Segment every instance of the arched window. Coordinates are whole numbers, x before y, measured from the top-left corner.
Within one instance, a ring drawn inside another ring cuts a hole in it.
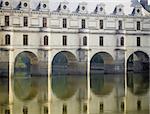
[[[8,33],[5,37],[5,45],[10,45],[10,35]]]
[[[87,44],[87,37],[85,35],[83,38],[83,46],[86,46]]]
[[[124,46],[124,37],[121,37],[120,41],[120,45],[123,46]]]
[[[46,36],[48,35],[44,36],[44,45],[48,45],[48,36]]]

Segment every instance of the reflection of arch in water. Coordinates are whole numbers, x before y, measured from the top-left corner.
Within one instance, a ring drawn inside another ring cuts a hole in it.
[[[109,53],[105,52],[99,52],[95,54],[92,58],[90,64],[91,62],[90,70],[91,68],[91,74],[107,73],[113,73],[114,71],[114,63],[113,58]]]
[[[0,78],[0,106],[2,106],[8,104],[9,100],[9,92],[8,89],[9,91],[8,87],[9,89],[8,84],[8,79],[6,78]]]
[[[127,85],[131,92],[136,95],[142,95],[148,92],[149,88],[149,74],[147,73],[138,73],[128,72],[127,77]]]
[[[15,75],[19,76],[21,75],[25,76],[38,75],[38,71],[37,73],[38,69],[38,59],[36,55],[34,53],[25,51],[23,52],[22,52],[19,54],[17,56],[15,60],[15,68],[14,66],[15,70],[14,71]]]
[[[91,84],[90,82],[91,85],[90,86],[93,93],[99,96],[107,95],[111,93],[113,91],[114,85],[114,79],[115,77],[113,75],[109,74],[110,75],[106,74],[102,74],[100,75],[95,75],[91,76],[91,80],[90,78]]]
[[[78,80],[79,82],[78,78],[77,78],[74,76],[53,76],[52,79],[52,90],[54,94],[55,96],[56,94],[56,97],[60,98],[58,99],[66,100],[70,98],[74,95],[75,95],[76,92],[78,87]]]
[[[137,51],[135,52],[129,56],[129,57],[127,61],[127,67],[128,71],[141,72],[148,72],[149,70],[149,57],[145,52],[139,51]]]
[[[24,77],[26,78],[15,78],[14,81],[14,92],[17,98],[23,101],[27,101],[31,100],[36,97],[37,93],[38,93],[38,89],[37,80],[35,80],[32,78],[28,78]]]
[[[65,75],[67,74],[72,75],[77,73],[77,60],[75,56],[75,55],[70,52],[66,51],[62,51],[58,53],[54,56],[52,63],[52,74],[55,75]]]

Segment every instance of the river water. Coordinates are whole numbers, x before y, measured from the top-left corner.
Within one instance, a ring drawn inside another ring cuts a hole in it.
[[[47,76],[39,77],[34,76],[30,77],[18,76],[14,76],[11,81],[13,85],[9,85],[9,81],[7,77],[3,78],[0,78],[0,114],[10,114],[8,113],[17,114],[48,114],[49,109],[52,114],[86,114],[88,109],[86,108],[89,102],[89,106],[90,114],[149,114],[149,73],[127,73],[127,87],[125,86],[125,75],[107,74],[91,75],[90,82],[90,99],[88,99],[87,89],[88,91],[87,83],[87,79],[86,75],[84,76],[72,76],[68,75],[55,76],[51,76],[51,86],[52,87],[48,87],[48,80]],[[48,102],[48,89],[51,89],[51,100],[52,101]],[[8,96],[10,95],[9,87],[11,87],[12,91],[12,96]],[[9,102],[10,97],[13,99],[13,103]],[[49,102],[51,107],[49,107]],[[10,111],[10,107],[12,107],[11,109]]]

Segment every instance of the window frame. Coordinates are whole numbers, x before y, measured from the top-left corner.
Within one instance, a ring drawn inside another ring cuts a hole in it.
[[[49,43],[48,42],[48,36],[46,34],[44,37],[44,44],[46,47]]]
[[[87,46],[87,37],[85,35],[83,38],[83,46]]]
[[[124,37],[121,37],[120,40],[120,46],[124,46]]]
[[[43,27],[47,27],[47,18],[45,17],[42,18]]]
[[[23,35],[23,45],[26,46],[28,45],[28,35]]]
[[[28,114],[28,107],[24,106],[22,112],[23,110],[23,114]]]
[[[62,37],[62,44],[63,46],[67,46],[67,37],[68,36],[64,35]]]
[[[84,29],[86,28],[86,21],[87,20],[83,19],[81,21],[81,28]]]
[[[137,46],[140,47],[141,45],[141,37],[137,37]]]
[[[8,34],[6,35],[5,36],[5,45],[10,45],[11,43],[10,39],[10,35]]]
[[[123,24],[122,20],[119,20],[118,23],[118,30],[122,30],[123,28]]]
[[[24,23],[24,27],[27,27],[28,25],[28,17],[26,16],[23,17]]]
[[[63,23],[63,28],[67,28],[67,19],[65,18],[63,18],[63,22],[62,25]]]
[[[99,39],[99,46],[104,46],[104,40],[103,36],[100,36]]]
[[[104,20],[99,20],[99,25],[100,29],[104,29]]]
[[[5,17],[5,26],[10,26],[10,18],[7,14]]]
[[[141,30],[141,23],[142,22],[138,21],[136,23],[136,30]]]

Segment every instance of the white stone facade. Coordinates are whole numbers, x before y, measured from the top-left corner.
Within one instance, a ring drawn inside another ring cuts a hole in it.
[[[14,72],[14,65],[16,58],[20,53],[25,52],[31,52],[30,57],[36,56],[42,74],[47,74],[47,67],[48,61],[52,62],[55,57],[59,52],[63,52],[69,58],[72,65],[76,65],[73,60],[77,60],[77,71],[81,73],[86,71],[87,51],[90,51],[89,59],[91,60],[94,55],[98,53],[106,53],[102,55],[106,60],[104,60],[106,72],[110,73],[118,72],[122,70],[122,63],[126,63],[131,54],[138,51],[143,52],[150,56],[150,14],[146,13],[142,7],[143,6],[138,5],[133,9],[132,13],[128,15],[124,13],[123,5],[116,5],[112,14],[106,14],[105,9],[105,4],[101,3],[96,6],[95,10],[91,13],[88,12],[87,6],[88,4],[84,2],[80,3],[76,11],[71,13],[68,6],[69,2],[61,2],[58,8],[54,11],[50,11],[48,7],[48,0],[44,0],[40,2],[38,6],[33,9],[30,8],[30,0],[21,0],[18,4],[12,5],[12,0],[4,0],[1,2],[0,13],[0,71],[8,68],[5,64],[9,63],[9,76],[11,76]],[[60,100],[54,95],[52,95],[52,110],[55,114],[62,113],[62,107],[64,103],[68,105],[68,114],[73,112],[75,114],[79,113],[83,113],[82,108],[83,104],[87,102],[84,98],[80,105],[77,101],[77,92],[73,97],[66,101]],[[120,101],[113,105],[109,102],[115,102],[116,98],[113,97],[117,94],[115,88],[108,96],[100,98],[96,96],[91,92],[91,106],[90,113],[99,113],[99,102],[103,101],[108,112],[113,110],[113,112],[117,111],[120,105],[121,101],[124,101],[124,97],[120,97]],[[48,102],[39,104],[41,105],[37,104],[38,98],[37,96],[31,103],[27,104],[30,110],[32,110],[38,114],[43,114],[43,110],[44,106],[48,106]],[[15,109],[19,110],[13,110],[13,114],[16,113],[21,113],[21,109],[24,104],[23,102],[17,99],[14,94],[13,99],[21,104],[14,104]],[[133,96],[129,91],[127,100],[134,98],[134,102],[132,103],[133,107],[127,107],[127,110],[132,110],[130,111],[137,109],[133,105],[137,105],[136,104],[138,97]],[[146,111],[148,108],[148,93],[141,97],[142,102]],[[63,36],[67,36],[66,45],[63,45]],[[10,44],[9,41],[6,44],[6,35],[10,35]],[[47,45],[44,45],[44,38],[46,35],[48,39]],[[26,45],[23,36],[27,34],[27,43]],[[66,27],[63,27],[63,19],[66,19]],[[24,17],[27,17],[27,26],[23,24],[25,23]],[[100,46],[100,37],[103,37],[103,42]],[[9,17],[9,25],[7,25],[6,18]],[[100,24],[100,20],[103,20],[102,29]],[[115,69],[112,70],[111,64],[115,65]],[[86,45],[83,40],[86,36]],[[140,38],[140,42],[137,41],[137,38]],[[121,44],[121,38],[123,38],[123,42]],[[50,55],[47,54],[50,50]],[[107,56],[108,53],[111,57]],[[43,25],[45,21],[46,25]],[[37,70],[32,72],[38,72]],[[3,114],[4,110],[3,109],[2,113]],[[44,18],[46,19],[44,22]],[[112,63],[111,58],[113,61]]]

